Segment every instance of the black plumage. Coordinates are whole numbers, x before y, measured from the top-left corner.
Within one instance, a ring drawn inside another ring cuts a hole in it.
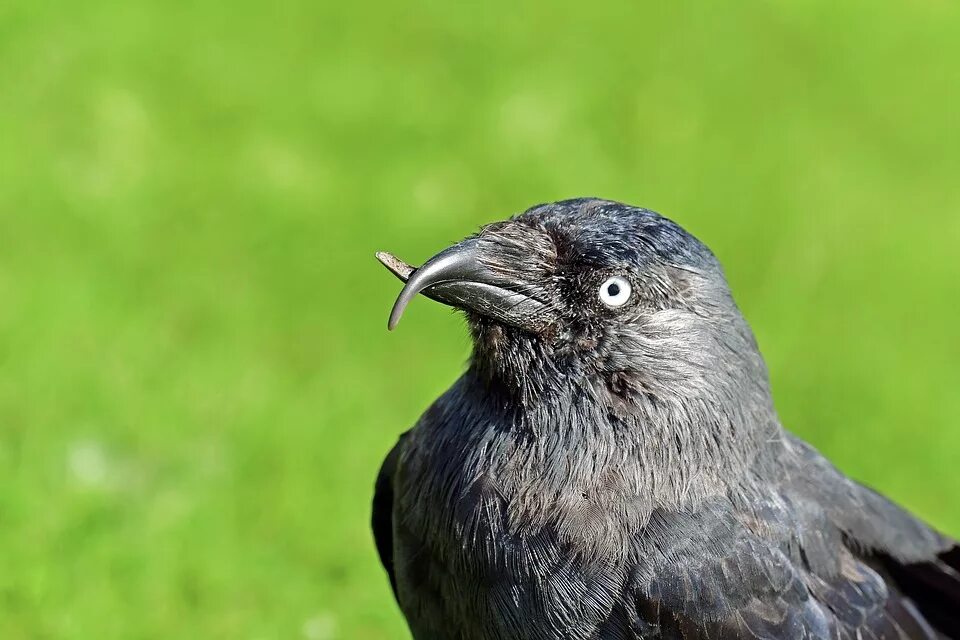
[[[507,221],[492,224],[414,270],[385,253],[380,259],[407,283],[390,319],[394,326],[408,301],[418,292],[465,310],[475,348],[467,371],[400,440],[385,461],[375,488],[373,524],[377,548],[415,639],[506,640],[676,638],[960,638],[960,547],[892,502],[844,476],[819,453],[781,427],[771,399],[767,372],[751,331],[730,295],[721,266],[707,248],[676,224],[648,210],[593,198],[537,206]]]

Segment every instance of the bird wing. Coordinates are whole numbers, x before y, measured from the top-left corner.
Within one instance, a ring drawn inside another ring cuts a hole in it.
[[[900,561],[887,554],[881,554],[878,558],[880,564],[896,583],[901,593],[910,598],[930,623],[948,638],[960,638],[960,545],[954,545],[951,549],[938,555],[929,561],[911,563]]]
[[[394,568],[393,527],[394,477],[397,464],[408,433],[403,433],[385,459],[381,466],[376,482],[372,506],[371,524],[378,553],[382,564],[388,575],[395,598],[397,597],[396,579]]]
[[[818,543],[833,546],[833,562],[813,567],[799,540],[790,538],[782,516],[794,507],[779,500],[765,508],[751,509],[749,515],[738,511],[730,502],[717,501],[693,513],[656,511],[638,541],[636,567],[630,589],[641,624],[658,629],[661,637],[735,639],[891,638],[937,640],[937,635],[911,602],[899,594],[871,564],[847,548],[841,539],[821,539]]]
[[[846,477],[812,447],[794,436],[789,436],[791,450],[795,453],[798,466],[790,471],[791,483],[786,490],[789,494],[806,496],[835,529],[841,531],[849,546],[860,550],[866,561],[879,570],[902,597],[907,598],[940,633],[951,638],[960,638],[960,547],[957,542],[941,534],[881,494]]]

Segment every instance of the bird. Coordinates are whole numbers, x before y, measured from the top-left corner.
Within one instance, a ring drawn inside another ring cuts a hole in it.
[[[753,333],[734,300],[721,265],[710,249],[678,224],[650,210],[598,198],[579,198],[540,205],[485,227],[414,268],[390,253],[378,253],[380,261],[405,283],[389,317],[392,330],[417,293],[464,312],[473,350],[464,372],[388,453],[375,482],[371,521],[377,549],[399,607],[415,640],[842,639],[960,639],[960,546],[878,492],[847,477],[812,446],[783,428],[773,403],[768,372]]]

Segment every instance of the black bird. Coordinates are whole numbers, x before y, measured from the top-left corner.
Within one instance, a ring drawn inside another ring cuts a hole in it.
[[[386,253],[379,259],[406,283],[390,315],[391,329],[417,292],[465,311],[474,346],[467,372],[434,403],[388,455],[376,483],[372,523],[380,556],[416,640],[505,640],[679,638],[854,638],[960,638],[960,547],[884,497],[844,476],[812,447],[783,429],[772,404],[767,371],[752,333],[731,296],[721,266],[708,248],[673,222],[649,210],[598,199],[578,199],[537,206],[446,249],[415,270]]]

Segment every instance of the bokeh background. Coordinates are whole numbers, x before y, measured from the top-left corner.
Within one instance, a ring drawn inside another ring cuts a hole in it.
[[[769,362],[781,417],[851,474],[881,489],[946,531],[960,535],[960,121],[960,7],[946,0],[696,3],[414,2],[14,2],[0,3],[0,636],[7,638],[214,638],[327,640],[407,637],[367,533],[368,504],[378,464],[397,436],[463,369],[469,348],[460,318],[426,299],[415,302],[394,335],[384,325],[399,284],[372,257],[385,248],[416,264],[479,226],[542,201],[594,194],[654,208],[682,223],[716,249]]]

